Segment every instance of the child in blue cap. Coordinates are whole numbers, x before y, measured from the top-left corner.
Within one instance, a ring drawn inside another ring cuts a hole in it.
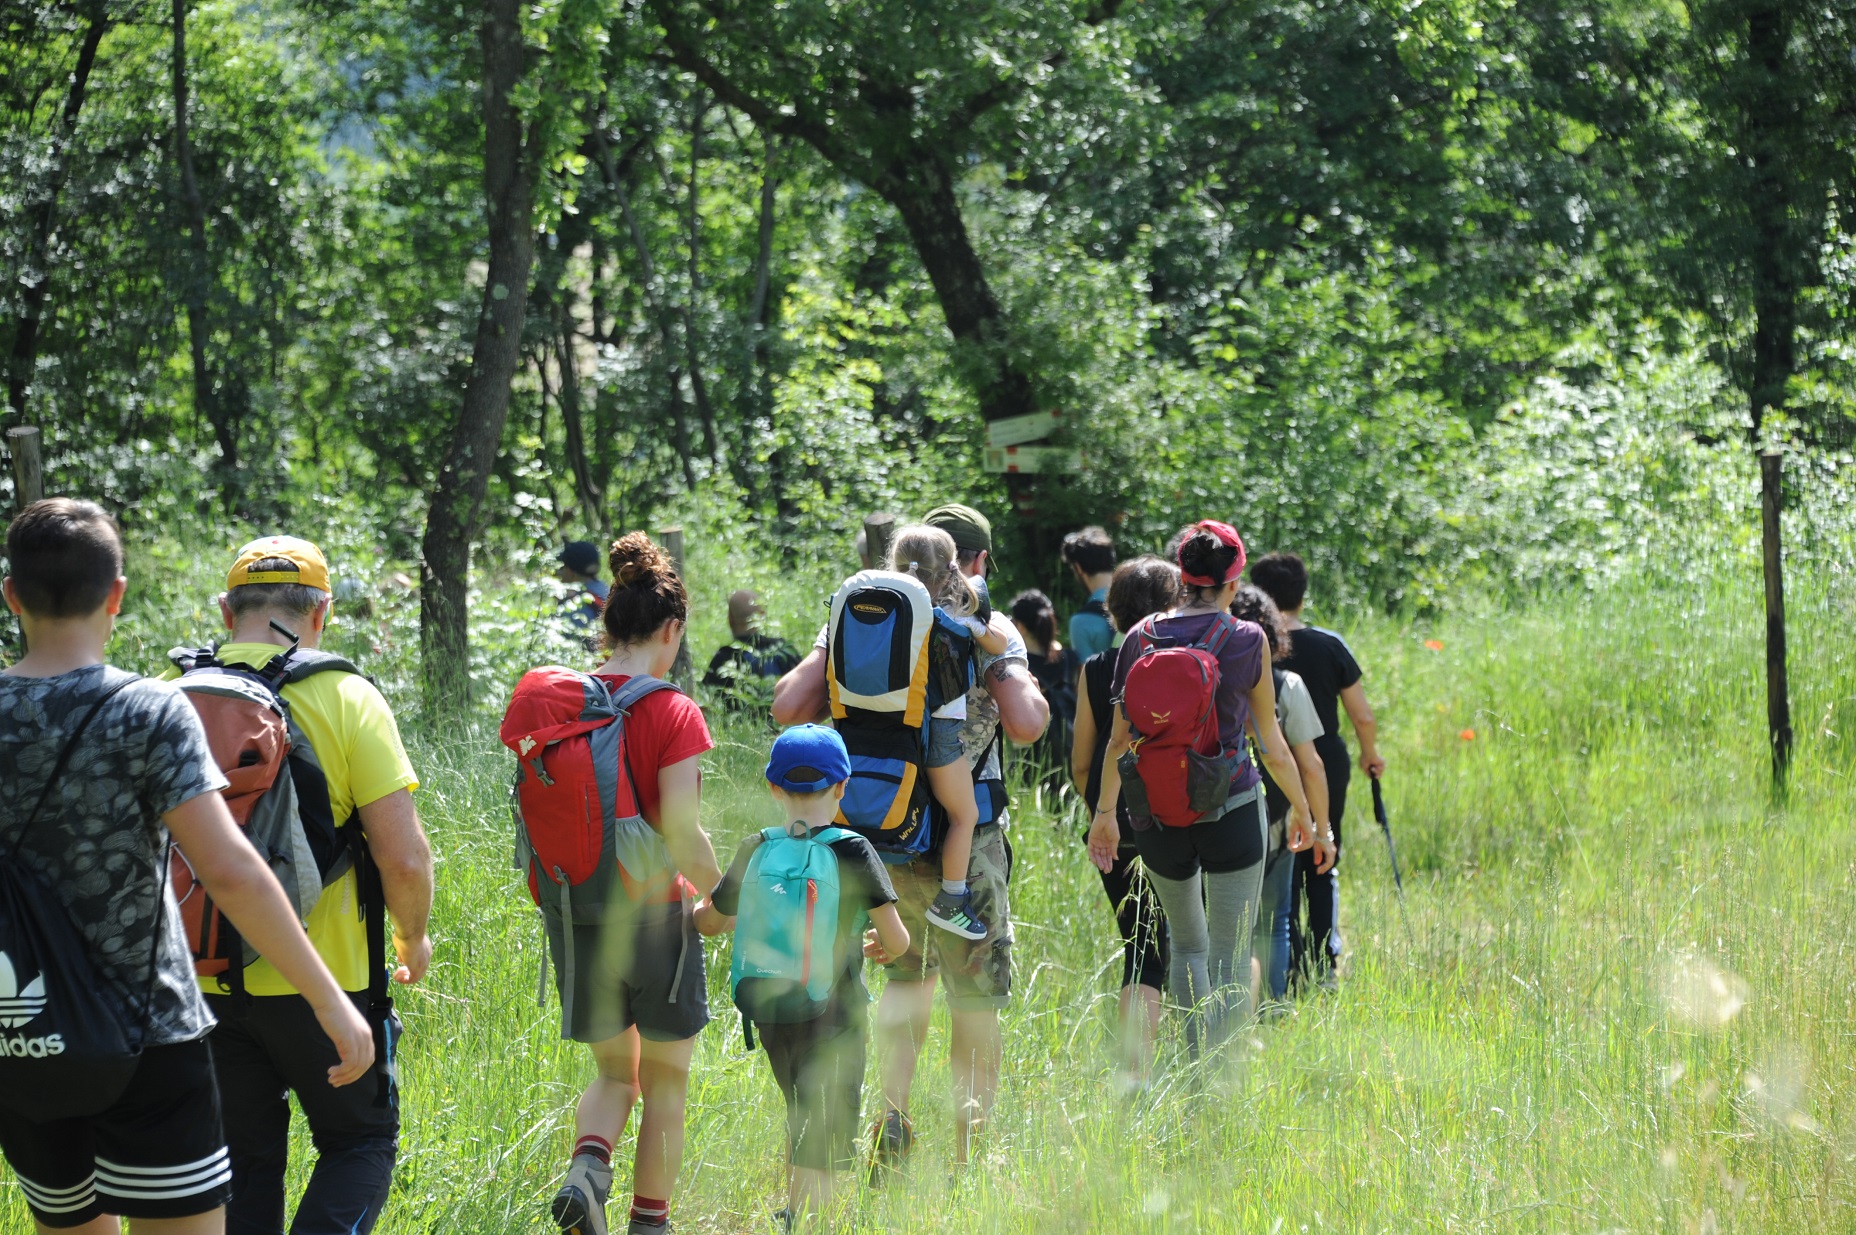
[[[790,1170],[787,1208],[779,1215],[789,1228],[807,1214],[826,1221],[837,1171],[855,1167],[866,1053],[868,993],[861,974],[865,955],[883,965],[907,951],[910,936],[896,909],[897,896],[879,857],[866,838],[833,826],[851,769],[844,742],[833,728],[803,724],[782,732],[773,745],[766,771],[772,797],[784,808],[787,823],[744,838],[721,882],[695,912],[695,925],[705,936],[736,931],[731,983],[744,1019],[759,1035],[785,1102]]]

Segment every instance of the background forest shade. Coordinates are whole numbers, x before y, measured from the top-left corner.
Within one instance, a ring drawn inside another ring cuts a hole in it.
[[[396,569],[420,583],[421,524],[483,405],[462,393],[487,371],[476,322],[523,290],[487,279],[512,242],[484,187],[527,175],[533,256],[508,403],[482,504],[458,506],[485,587],[570,537],[687,522],[781,568],[839,551],[865,513],[967,498],[999,520],[1006,584],[1043,583],[1074,603],[1052,560],[1057,536],[1088,521],[1148,548],[1188,517],[1230,517],[1259,549],[1300,548],[1317,567],[1319,602],[1419,612],[1461,601],[1747,562],[1757,524],[1752,448],[1787,451],[1794,568],[1843,570],[1852,421],[1850,196],[1856,137],[1856,32],[1849,7],[1774,0],[1147,2],[808,0],[782,5],[552,0],[542,3],[9,0],[0,5],[0,356],[8,381],[7,421],[45,428],[54,490],[93,493],[148,527],[228,545],[252,527],[348,539],[352,587],[377,592]],[[984,416],[1055,406],[1083,473],[1006,481],[978,472]]]

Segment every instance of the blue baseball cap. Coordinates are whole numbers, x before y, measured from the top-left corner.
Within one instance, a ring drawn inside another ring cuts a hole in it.
[[[816,793],[849,779],[851,768],[845,744],[835,729],[815,724],[804,724],[784,730],[775,740],[765,772],[770,783],[785,790],[800,793]]]

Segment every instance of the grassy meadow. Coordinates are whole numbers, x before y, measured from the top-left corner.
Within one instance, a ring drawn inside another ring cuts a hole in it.
[[[1172,1061],[1150,1093],[1116,1097],[1109,1041],[1120,961],[1113,926],[1069,803],[1019,792],[1014,825],[1018,989],[1008,1014],[1002,1094],[973,1175],[950,1185],[946,1015],[939,1011],[916,1087],[917,1156],[905,1185],[852,1198],[849,1230],[1832,1232],[1856,1227],[1856,982],[1851,975],[1856,859],[1856,663],[1851,597],[1821,580],[1795,579],[1792,658],[1799,749],[1794,791],[1782,810],[1768,799],[1757,575],[1706,587],[1455,615],[1417,626],[1370,618],[1345,623],[1381,714],[1387,794],[1410,897],[1404,921],[1361,781],[1347,822],[1343,921],[1350,952],[1343,988],[1247,1035],[1235,1057],[1212,1069]],[[427,983],[403,995],[406,1132],[386,1233],[542,1231],[589,1059],[557,1036],[558,1004],[535,1005],[542,932],[510,866],[509,763],[487,718],[410,728],[422,812],[439,854],[438,955]],[[690,1092],[688,1153],[672,1219],[685,1232],[769,1231],[782,1186],[779,1100],[763,1060],[747,1052],[725,993],[726,943],[708,954],[714,1023],[700,1041]],[[706,821],[724,858],[746,831],[774,821],[758,777],[768,735],[749,723],[720,724],[705,786]],[[166,644],[151,629],[202,620],[198,603],[150,600],[124,631],[128,661]],[[697,570],[699,654],[719,635],[720,570]],[[791,634],[816,628],[798,588],[769,574],[776,616]],[[11,1182],[0,1187],[0,1228],[26,1229],[26,1210]],[[627,1195],[628,1155],[622,1146],[613,1214]],[[311,1150],[299,1126],[298,1180]]]

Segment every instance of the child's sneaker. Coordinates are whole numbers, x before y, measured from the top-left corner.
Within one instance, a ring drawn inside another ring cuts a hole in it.
[[[563,1183],[552,1202],[552,1216],[565,1235],[607,1235],[604,1207],[612,1181],[612,1167],[590,1154],[578,1154],[573,1158]]]
[[[905,1114],[892,1109],[886,1112],[874,1128],[869,1182],[872,1187],[882,1186],[889,1173],[899,1170],[908,1158],[913,1142],[912,1125]]]
[[[925,913],[926,920],[934,925],[971,941],[984,940],[990,928],[973,910],[971,888],[965,893],[957,897],[943,889]]]

